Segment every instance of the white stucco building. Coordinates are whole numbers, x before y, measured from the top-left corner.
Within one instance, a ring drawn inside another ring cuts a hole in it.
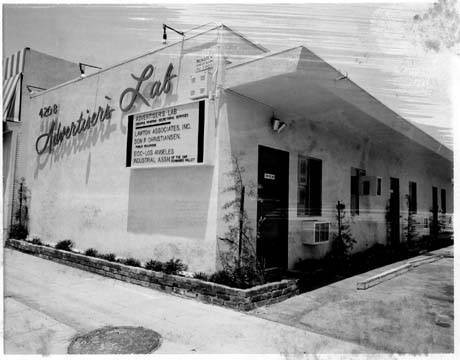
[[[452,152],[388,108],[303,46],[272,53],[225,26],[220,25],[119,64],[31,95],[28,105],[22,109],[25,162],[22,170],[31,193],[29,233],[51,243],[71,238],[79,249],[94,248],[101,252],[113,252],[121,256],[132,256],[142,260],[180,258],[194,271],[214,272],[219,266],[219,239],[228,231],[227,204],[237,194],[225,190],[234,183],[233,158],[245,169],[241,174],[246,190],[244,208],[254,232],[258,229],[257,254],[269,267],[292,268],[299,259],[323,256],[328,251],[336,224],[335,207],[338,201],[345,203],[346,217],[358,242],[354,250],[358,251],[377,243],[387,244],[404,240],[403,229],[408,209],[405,195],[410,195],[411,210],[418,222],[419,234],[426,232],[433,215],[449,223],[453,207]]]

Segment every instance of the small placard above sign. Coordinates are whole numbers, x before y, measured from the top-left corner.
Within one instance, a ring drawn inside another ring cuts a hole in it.
[[[204,71],[210,69],[212,69],[214,65],[213,56],[214,55],[206,55],[196,59],[195,66],[195,71],[196,73]]]
[[[187,104],[170,107],[129,116],[128,125],[127,154],[126,167],[137,168],[161,167],[191,165],[203,163],[205,114],[205,100]]]

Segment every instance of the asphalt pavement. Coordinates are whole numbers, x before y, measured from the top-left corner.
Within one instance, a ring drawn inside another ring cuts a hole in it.
[[[448,354],[454,352],[454,301],[453,246],[407,260],[391,264],[317,289],[269,306],[253,310],[250,314],[287,325],[359,344],[383,353],[430,354],[437,353]],[[357,282],[410,262],[419,262],[417,266],[404,273],[365,290],[357,290]],[[440,254],[445,257],[437,258]]]
[[[4,350],[6,354],[65,354],[72,338],[105,326],[141,326],[158,332],[162,337],[162,343],[156,353],[193,354],[201,353],[224,354],[307,354],[330,353],[365,354],[374,353],[375,349],[289,325],[253,316],[221,307],[182,298],[97,275],[6,248],[4,252]]]

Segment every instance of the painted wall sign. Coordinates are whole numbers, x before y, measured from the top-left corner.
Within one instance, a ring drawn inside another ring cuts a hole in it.
[[[75,136],[84,132],[95,126],[98,122],[102,122],[107,119],[111,119],[112,113],[115,109],[111,108],[109,104],[107,104],[105,109],[99,105],[98,111],[91,114],[90,110],[86,110],[85,118],[82,111],[78,120],[67,126],[62,126],[60,122],[54,121],[52,122],[48,131],[42,134],[37,138],[35,146],[36,148],[37,154],[41,155],[48,150],[51,153],[54,147],[58,145],[64,141],[64,139],[68,139],[73,136]]]
[[[39,115],[41,118],[48,117],[54,114],[55,116],[58,112],[58,106],[59,105],[55,104],[51,106],[42,107],[39,112]]]
[[[128,129],[126,167],[137,168],[160,167],[188,165],[203,163],[204,140],[205,102],[201,101],[170,107],[138,114],[130,115],[128,119]]]
[[[130,87],[125,89],[120,96],[119,103],[120,109],[124,112],[129,111],[133,106],[136,100],[139,99],[145,104],[149,106],[150,105],[147,99],[141,92],[141,88],[144,82],[150,79],[154,73],[154,66],[150,64],[145,67],[140,76],[138,76],[131,74],[132,78],[137,81],[137,83],[135,88]],[[170,63],[165,74],[162,82],[158,80],[153,82],[148,92],[148,98],[153,99],[163,93],[167,94],[171,89],[171,80],[177,76],[176,74],[172,74],[173,69],[173,65]],[[129,99],[125,105],[125,98]],[[129,97],[127,98],[128,93]]]

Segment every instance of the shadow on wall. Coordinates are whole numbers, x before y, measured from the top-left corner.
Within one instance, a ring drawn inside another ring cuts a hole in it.
[[[131,169],[129,189],[128,214],[128,233],[157,234],[198,239],[204,239],[206,230],[213,172],[213,168],[204,166],[188,167],[145,169]]]
[[[99,142],[102,142],[109,139],[111,134],[116,130],[117,125],[112,123],[113,118],[109,118],[99,123],[94,127],[75,136],[72,136],[68,139],[64,139],[63,142],[53,148],[51,152],[47,150],[42,154],[36,156],[36,166],[34,172],[34,178],[37,179],[40,171],[44,169],[49,164],[58,162],[64,158],[85,150],[89,150]],[[41,133],[46,133],[47,129]]]

